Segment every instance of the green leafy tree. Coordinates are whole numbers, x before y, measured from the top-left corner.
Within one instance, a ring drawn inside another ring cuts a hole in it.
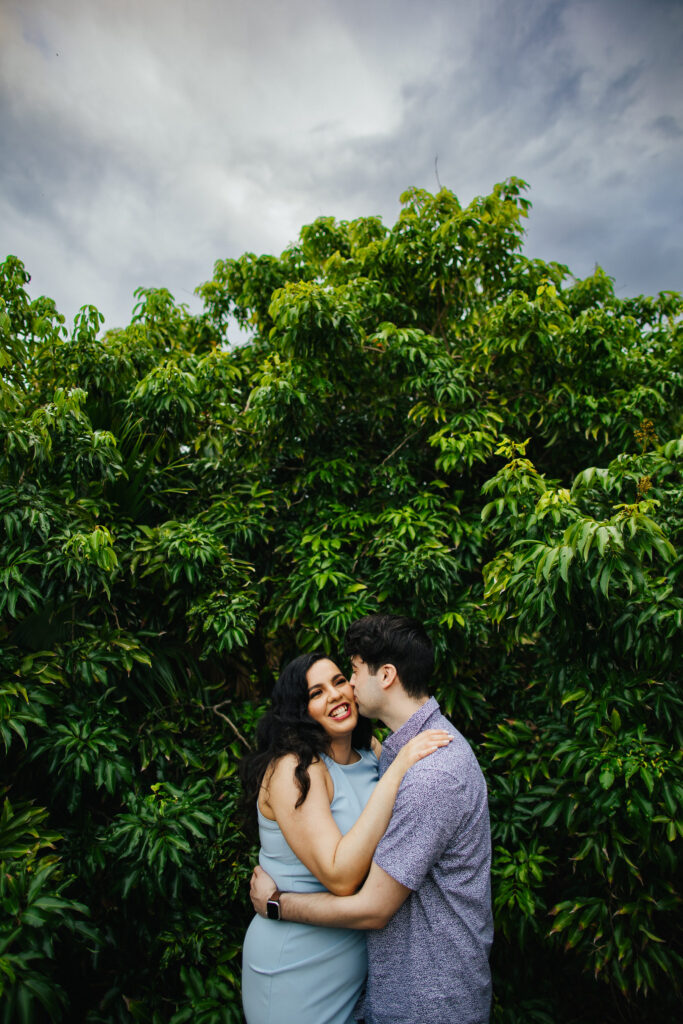
[[[513,178],[463,208],[451,192],[408,191],[396,224],[318,218],[281,257],[248,255],[216,263],[213,279],[198,288],[205,309],[194,317],[165,290],[139,289],[130,325],[102,333],[98,310],[85,306],[68,332],[50,299],[29,299],[27,272],[14,256],[0,266],[0,738],[3,744],[0,894],[8,924],[0,934],[0,980],[4,1020],[239,1022],[239,945],[250,914],[246,888],[256,850],[239,808],[236,768],[281,664],[302,649],[336,650],[350,621],[367,612],[395,609],[422,618],[436,641],[438,698],[477,750],[488,780],[494,843],[496,1024],[672,1019],[680,968],[681,716],[682,301],[676,293],[620,300],[602,270],[576,281],[565,266],[521,257],[525,184]],[[234,317],[251,335],[234,346],[226,334]]]

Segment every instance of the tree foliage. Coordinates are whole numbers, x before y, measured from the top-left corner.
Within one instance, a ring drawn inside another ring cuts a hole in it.
[[[84,306],[68,331],[52,300],[27,295],[28,273],[14,256],[0,266],[0,739],[4,750],[0,828],[0,1006],[4,1021],[239,1022],[238,956],[250,909],[245,895],[255,849],[240,814],[236,767],[281,664],[299,650],[322,646],[333,653],[353,618],[386,608],[424,619],[437,644],[437,697],[477,750],[489,784],[494,846],[496,1024],[672,1019],[680,966],[681,724],[683,373],[680,295],[619,299],[602,270],[576,281],[565,267],[519,254],[528,203],[514,178],[463,208],[451,192],[408,191],[392,229],[371,217],[348,222],[319,217],[281,257],[248,255],[216,263],[214,278],[199,288],[204,312],[193,316],[164,289],[140,289],[130,325],[102,333],[99,311]],[[229,343],[232,318],[249,331],[249,342]]]

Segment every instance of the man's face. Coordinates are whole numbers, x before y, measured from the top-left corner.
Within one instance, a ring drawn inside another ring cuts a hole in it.
[[[379,716],[384,691],[380,685],[377,676],[371,673],[367,664],[360,656],[355,655],[350,658],[352,671],[349,681],[353,688],[360,713],[371,719]]]

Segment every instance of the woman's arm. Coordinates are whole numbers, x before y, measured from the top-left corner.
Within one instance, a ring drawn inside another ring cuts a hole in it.
[[[309,767],[310,789],[305,801],[297,809],[295,805],[301,793],[294,776],[297,759],[295,755],[286,755],[276,763],[268,781],[267,792],[268,804],[291,849],[328,890],[336,895],[348,895],[356,891],[368,873],[376,847],[389,822],[400,783],[407,770],[417,761],[450,742],[453,736],[443,730],[428,730],[420,734],[404,746],[376,786],[365,808],[351,829],[343,837],[333,817],[330,807],[333,791],[329,774],[322,760],[315,762]]]

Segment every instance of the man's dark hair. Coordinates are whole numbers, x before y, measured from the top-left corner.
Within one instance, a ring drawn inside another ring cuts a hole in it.
[[[376,673],[382,664],[394,664],[404,689],[409,696],[417,698],[428,695],[428,685],[434,666],[433,646],[422,624],[414,619],[392,614],[376,614],[363,617],[350,625],[344,640],[344,650],[347,657],[360,656],[368,666],[372,674]]]

